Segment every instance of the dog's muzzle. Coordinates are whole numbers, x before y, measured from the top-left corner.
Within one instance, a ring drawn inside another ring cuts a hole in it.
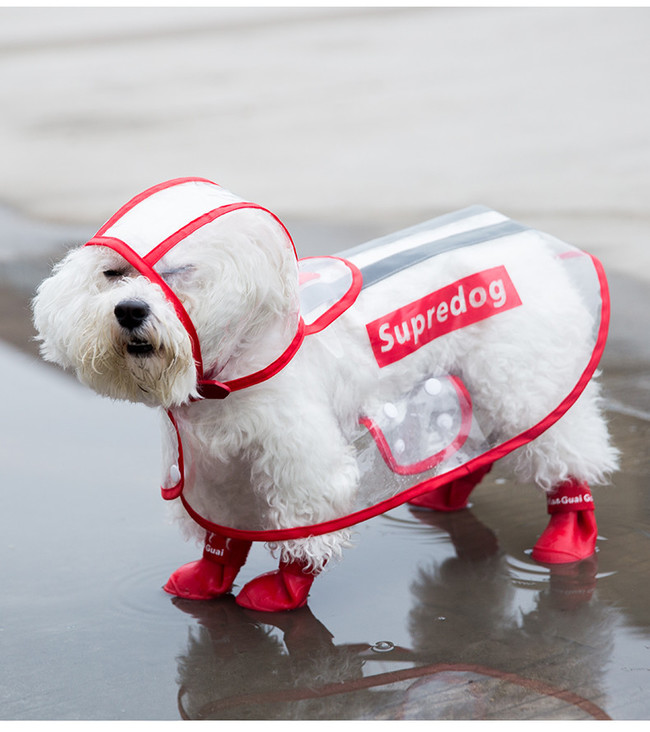
[[[114,314],[120,326],[130,332],[135,330],[143,325],[149,316],[150,312],[150,307],[146,302],[134,299],[132,300],[124,300],[117,304],[114,309]],[[133,336],[127,345],[126,350],[131,355],[147,355],[153,352],[153,345],[146,340]]]
[[[150,309],[147,303],[139,300],[126,300],[117,304],[114,310],[115,317],[120,325],[124,328],[130,331],[134,330],[142,325],[146,320],[150,313]]]

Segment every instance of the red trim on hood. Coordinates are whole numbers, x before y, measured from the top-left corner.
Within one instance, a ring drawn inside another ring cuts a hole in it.
[[[268,214],[281,226],[291,245],[295,256],[296,252],[295,245],[287,229],[279,218],[263,207],[249,202],[238,202],[236,203],[226,204],[203,214],[175,232],[152,249],[143,258],[148,264],[154,264],[158,261],[172,248],[181,241],[200,228],[216,219],[233,211],[245,209],[254,209],[263,211]]]
[[[134,197],[117,210],[98,231],[96,236],[102,236],[110,227],[138,204],[149,197],[158,192],[177,185],[190,182],[197,182],[208,183],[219,187],[218,184],[204,178],[192,177],[182,177],[160,183],[147,189]]]
[[[85,246],[103,246],[113,249],[136,269],[153,283],[159,286],[168,300],[173,306],[179,319],[187,331],[192,343],[192,350],[194,359],[197,365],[197,372],[199,379],[203,378],[203,365],[199,340],[194,326],[187,312],[178,298],[161,276],[134,251],[128,244],[114,237],[95,236],[87,242]]]
[[[105,246],[115,251],[153,283],[161,287],[166,298],[172,304],[179,319],[187,331],[191,341],[193,357],[196,365],[198,390],[201,397],[209,399],[221,399],[227,397],[231,392],[240,390],[267,380],[284,368],[296,354],[302,344],[305,334],[305,325],[303,319],[299,318],[296,332],[290,344],[278,358],[266,367],[251,374],[224,382],[204,378],[204,368],[198,335],[191,319],[177,296],[153,267],[124,242],[114,237],[94,236],[85,246]]]
[[[225,398],[228,394],[263,382],[277,374],[291,361],[301,346],[305,336],[305,325],[303,319],[299,318],[298,327],[295,335],[288,347],[278,358],[266,367],[249,375],[224,382],[220,382],[206,379],[202,380],[199,385],[199,393],[206,398]],[[218,392],[227,390],[222,396]],[[216,386],[216,391],[212,388]]]
[[[224,398],[233,391],[261,382],[273,376],[291,360],[301,345],[305,332],[304,322],[300,318],[296,334],[284,353],[271,364],[258,372],[227,382],[203,379],[203,363],[198,335],[190,317],[174,292],[152,267],[158,261],[174,246],[198,229],[222,216],[234,211],[244,209],[256,209],[266,212],[279,224],[290,242],[294,255],[297,259],[295,245],[289,232],[281,220],[274,214],[261,206],[248,202],[238,202],[224,205],[203,214],[172,234],[143,256],[136,253],[128,244],[117,238],[104,236],[105,232],[125,215],[143,201],[160,191],[189,182],[205,183],[219,187],[216,183],[203,178],[193,177],[184,177],[170,180],[151,187],[132,198],[115,213],[86,245],[97,245],[106,246],[117,252],[137,270],[152,282],[160,286],[189,335],[192,345],[193,357],[196,365],[199,390],[203,398]]]

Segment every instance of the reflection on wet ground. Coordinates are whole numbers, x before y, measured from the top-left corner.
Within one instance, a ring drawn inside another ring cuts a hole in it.
[[[499,554],[494,534],[468,510],[454,520],[452,540],[458,554],[438,564],[419,566],[412,578],[407,624],[411,640],[409,646],[399,646],[390,641],[339,643],[307,607],[295,613],[268,617],[244,612],[230,600],[218,604],[177,601],[173,603],[196,620],[199,626],[191,633],[185,654],[179,658],[179,711],[185,719],[325,719],[497,719],[501,718],[608,719],[608,713],[591,700],[602,695],[597,685],[584,677],[592,653],[574,654],[600,619],[586,608],[596,583],[594,565],[574,568],[557,582],[538,581],[536,607],[528,613],[512,612],[513,579]],[[550,655],[553,665],[563,665],[563,681],[550,683],[534,667]],[[544,640],[535,661],[525,660],[532,635]],[[251,679],[249,669],[252,658],[263,672]],[[578,694],[568,682],[578,672],[581,682]],[[556,634],[562,617],[562,634]],[[475,529],[482,538],[474,540]]]
[[[401,508],[365,526],[358,550],[316,587],[309,608],[289,615],[248,614],[229,599],[219,603],[194,603],[176,600],[172,603],[195,621],[179,660],[179,714],[188,719],[568,719],[644,718],[647,714],[648,635],[647,588],[638,586],[638,573],[629,567],[630,557],[646,568],[648,555],[647,512],[641,511],[643,485],[617,485],[616,496],[600,496],[601,551],[590,560],[560,567],[544,567],[529,559],[524,549],[543,523],[536,498],[514,490],[497,474],[477,490],[474,508],[446,516]],[[618,437],[632,426],[628,418],[616,418],[614,428]],[[634,433],[647,443],[648,428],[638,435],[638,424]],[[622,503],[632,510],[614,511]],[[349,624],[365,628],[355,632]]]
[[[611,488],[594,489],[600,533],[597,556],[579,564],[550,568],[532,562],[527,552],[546,523],[545,504],[536,491],[511,485],[496,467],[474,493],[472,508],[449,516],[400,508],[357,527],[357,547],[315,582],[308,607],[290,614],[255,614],[238,607],[231,596],[211,603],[174,600],[160,589],[171,570],[199,555],[170,522],[158,494],[158,419],[148,409],[102,400],[65,375],[39,362],[29,338],[27,305],[33,286],[47,268],[48,252],[40,251],[15,261],[1,273],[0,372],[5,410],[2,449],[4,496],[0,527],[2,557],[0,718],[13,719],[647,719],[650,670],[650,520],[649,478],[650,402],[647,332],[648,288],[617,275],[611,277],[615,312],[604,364],[606,393],[615,442],[623,451],[622,467]],[[263,547],[255,545],[238,585],[275,565]]]

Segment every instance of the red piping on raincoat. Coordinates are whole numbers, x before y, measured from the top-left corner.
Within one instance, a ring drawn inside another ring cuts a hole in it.
[[[161,495],[164,500],[173,500],[181,496],[184,488],[184,459],[182,443],[177,423],[175,418],[170,410],[167,410],[167,415],[171,423],[174,428],[177,439],[178,451],[178,462],[177,467],[179,471],[179,479],[177,484],[169,488],[165,488],[161,486]]]
[[[306,325],[306,335],[310,335],[322,331],[335,320],[353,304],[357,298],[362,288],[363,280],[362,273],[356,265],[349,261],[336,256],[328,255],[329,256],[309,257],[303,257],[297,261],[304,262],[327,259],[342,262],[349,270],[351,274],[351,281],[350,286],[344,295],[327,310],[312,322]]]

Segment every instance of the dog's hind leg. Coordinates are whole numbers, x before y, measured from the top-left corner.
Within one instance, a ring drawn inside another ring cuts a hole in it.
[[[210,600],[221,596],[229,592],[240,569],[246,561],[252,542],[239,539],[228,538],[216,533],[207,532],[202,559],[184,565],[173,573],[163,589],[170,594],[191,600]]]
[[[408,503],[413,508],[448,512],[460,510],[467,507],[470,494],[483,478],[491,469],[492,465],[488,464],[462,477],[458,478],[431,491],[411,499]]]
[[[611,445],[606,423],[602,415],[598,384],[592,380],[578,400],[559,421],[536,439],[512,455],[519,479],[535,481],[546,493],[550,521],[535,545],[532,556],[535,560],[549,564],[561,564],[584,560],[595,553],[597,530],[593,500],[589,485],[606,484],[608,476],[618,465],[618,451]]]
[[[572,478],[559,485],[552,493],[547,494],[547,504],[550,517],[549,523],[533,548],[532,557],[537,561],[547,564],[561,564],[583,560],[593,555],[595,551],[598,532],[592,495],[587,483]]]

